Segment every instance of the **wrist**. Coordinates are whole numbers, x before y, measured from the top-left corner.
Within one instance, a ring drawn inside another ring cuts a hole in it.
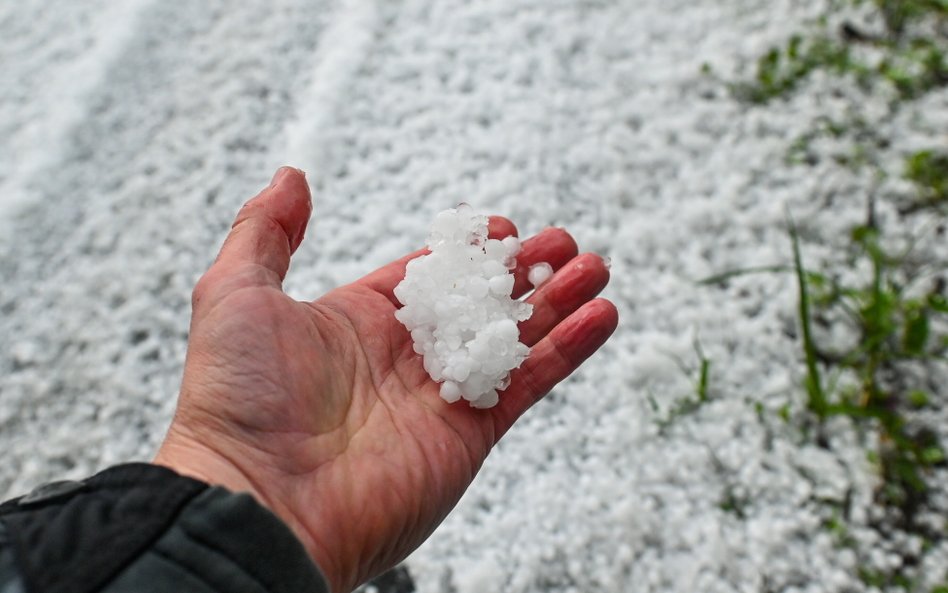
[[[317,545],[316,541],[306,528],[286,506],[273,498],[255,485],[254,481],[235,463],[214,449],[181,432],[173,425],[168,435],[153,460],[154,464],[166,467],[184,476],[193,478],[214,486],[219,486],[236,493],[241,492],[251,494],[257,502],[276,516],[287,526],[305,548],[311,559],[319,568],[333,592],[347,591],[336,576],[339,572],[331,561],[331,557],[322,546]]]
[[[249,493],[262,504],[269,508],[269,506],[246,475],[232,462],[215,450],[184,434],[173,425],[153,460],[155,464],[167,467],[182,475],[194,478],[214,486],[220,486],[232,491]]]

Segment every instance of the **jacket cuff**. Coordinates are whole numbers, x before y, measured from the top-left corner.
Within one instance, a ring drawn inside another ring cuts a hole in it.
[[[128,464],[111,468],[81,482],[60,482],[44,486],[0,506],[0,520],[5,524],[21,578],[30,593],[59,593],[191,591],[206,593],[241,591],[268,593],[327,592],[325,581],[297,538],[283,522],[248,494],[236,494],[177,474],[168,468],[147,464]]]

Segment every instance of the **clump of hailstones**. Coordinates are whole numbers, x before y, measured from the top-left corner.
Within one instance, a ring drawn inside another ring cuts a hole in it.
[[[427,244],[431,253],[408,262],[404,280],[395,288],[394,295],[404,306],[395,313],[397,319],[410,331],[415,351],[423,356],[425,369],[434,381],[442,382],[439,395],[450,404],[463,398],[476,408],[491,408],[499,401],[498,392],[509,386],[511,370],[520,366],[529,353],[529,347],[519,342],[518,322],[528,319],[532,313],[532,305],[511,298],[514,282],[515,257],[520,250],[519,240],[513,236],[500,240],[487,238],[488,217],[476,214],[467,203],[439,213],[433,222]]]

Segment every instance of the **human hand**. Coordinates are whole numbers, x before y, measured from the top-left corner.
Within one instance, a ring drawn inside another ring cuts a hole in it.
[[[558,272],[529,297],[535,314],[520,325],[522,341],[533,348],[530,356],[513,375],[497,406],[486,411],[444,402],[412,348],[410,335],[394,316],[398,304],[392,293],[415,252],[312,302],[298,302],[281,291],[291,255],[300,244],[312,209],[305,177],[297,170],[283,167],[267,188],[242,208],[216,261],[194,288],[190,339],[177,413],[155,461],[189,475],[239,491],[248,491],[289,525],[326,576],[333,592],[347,591],[399,561],[426,539],[461,497],[494,444],[525,411],[599,348],[617,327],[617,312],[611,302],[595,298],[610,276],[600,256],[578,255],[575,241],[562,229],[547,229],[524,243],[516,273],[515,298],[529,290],[525,269],[534,262],[547,261]],[[490,235],[496,239],[517,233],[510,220],[491,218]]]

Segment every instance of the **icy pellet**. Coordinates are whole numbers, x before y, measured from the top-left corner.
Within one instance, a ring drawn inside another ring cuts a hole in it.
[[[553,274],[552,266],[548,263],[544,262],[540,262],[530,267],[528,273],[528,280],[535,288],[547,281]]]

